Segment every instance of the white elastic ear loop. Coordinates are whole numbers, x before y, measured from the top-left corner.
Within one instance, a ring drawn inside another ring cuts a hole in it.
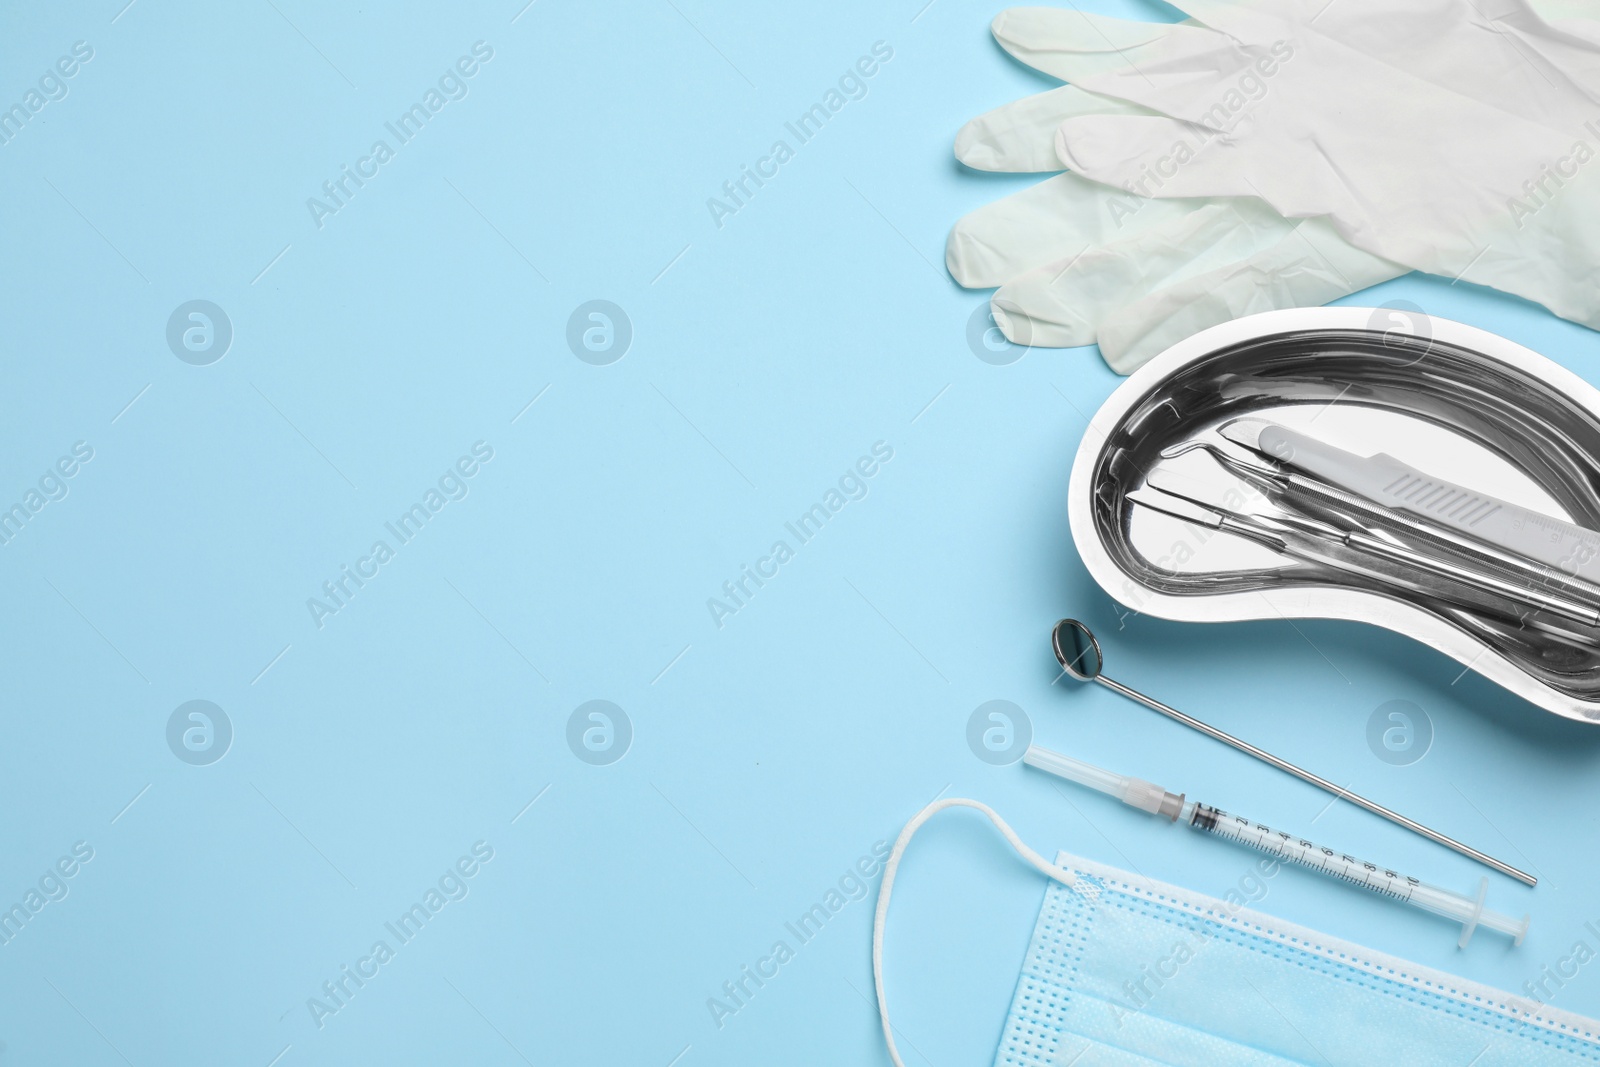
[[[872,963],[881,1023],[888,1052],[895,1067],[905,1067],[894,1040],[885,997],[882,962],[884,928],[897,868],[909,841],[927,820],[940,811],[952,807],[968,807],[982,812],[1020,855],[1043,874],[1068,886],[1074,885],[1075,874],[1051,863],[1026,845],[1004,820],[990,807],[975,800],[959,798],[946,798],[929,804],[908,821],[898,837],[885,867],[875,913],[872,946]]]

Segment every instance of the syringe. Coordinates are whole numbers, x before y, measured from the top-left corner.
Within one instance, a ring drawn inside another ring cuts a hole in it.
[[[1030,746],[1022,758],[1026,764],[1105,793],[1135,808],[1185,822],[1191,828],[1250,847],[1283,862],[1294,863],[1387,897],[1460,922],[1463,927],[1458,946],[1465,947],[1478,925],[1513,936],[1515,945],[1521,945],[1531,920],[1527,914],[1519,920],[1484,908],[1488,879],[1482,879],[1474,896],[1454,893],[1273,828],[1169,792],[1151,782],[1114,773],[1038,746]]]

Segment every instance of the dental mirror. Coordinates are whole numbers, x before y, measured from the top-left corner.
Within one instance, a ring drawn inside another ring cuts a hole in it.
[[[1102,668],[1102,654],[1096,638],[1084,624],[1072,619],[1063,619],[1056,624],[1052,634],[1052,644],[1055,655],[1064,671],[1079,681],[1097,680]]]
[[[1064,672],[1079,681],[1092,681],[1209,737],[1232,747],[1362,808],[1531,886],[1538,882],[1534,876],[1397,813],[1345,788],[1184,713],[1102,674],[1103,657],[1097,640],[1087,626],[1075,619],[1063,619],[1055,625],[1051,639],[1054,653]]]

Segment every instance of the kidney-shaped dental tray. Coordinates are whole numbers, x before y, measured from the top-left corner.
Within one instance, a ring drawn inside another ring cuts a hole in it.
[[[1225,531],[1220,532],[1129,501],[1154,476],[1163,488],[1182,486],[1187,496],[1251,514],[1281,515],[1286,508],[1244,484],[1195,443],[1222,444],[1218,428],[1242,416],[1267,420],[1363,457],[1382,452],[1433,476],[1591,530],[1600,530],[1600,391],[1543,356],[1495,335],[1458,323],[1378,309],[1319,308],[1269,312],[1213,327],[1175,345],[1134,373],[1106,400],[1086,431],[1072,470],[1069,509],[1074,542],[1091,575],[1110,596],[1132,610],[1172,620],[1213,622],[1286,618],[1328,618],[1370,623],[1421,640],[1535,704],[1570,718],[1600,723],[1600,628],[1591,646],[1371,577],[1306,563]]]

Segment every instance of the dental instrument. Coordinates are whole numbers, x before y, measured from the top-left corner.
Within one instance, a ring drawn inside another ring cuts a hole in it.
[[[1063,619],[1056,624],[1052,633],[1052,648],[1065,674],[1079,681],[1093,681],[1121,695],[1328,792],[1530,886],[1538,884],[1536,877],[1393,811],[1345,788],[1103,675],[1103,656],[1097,640],[1087,626],[1075,619]]]
[[[1567,599],[1516,583],[1484,571],[1474,571],[1357,531],[1349,531],[1296,515],[1263,516],[1245,513],[1197,500],[1180,491],[1166,471],[1156,470],[1147,475],[1146,488],[1127,493],[1128,502],[1189,522],[1246,538],[1283,555],[1357,573],[1427,596],[1495,615],[1589,647],[1596,643],[1592,636],[1564,631],[1533,613],[1543,611],[1591,627],[1600,624],[1600,612]],[[1426,582],[1414,571],[1444,580],[1443,584]]]
[[[1600,533],[1440,479],[1383,453],[1362,457],[1286,427],[1260,419],[1240,417],[1218,428],[1223,437],[1256,453],[1307,472],[1347,492],[1557,569],[1560,573],[1591,581],[1600,580]]]
[[[1481,879],[1475,895],[1455,893],[1200,802],[1186,799],[1185,794],[1174,794],[1149,781],[1116,773],[1032,744],[1023,755],[1023,763],[1114,797],[1129,806],[1178,821],[1195,830],[1249,847],[1284,862],[1293,863],[1377,894],[1462,923],[1458,947],[1464,948],[1479,925],[1513,936],[1515,945],[1522,945],[1531,919],[1526,913],[1520,920],[1484,908],[1487,878]]]
[[[1550,568],[1527,557],[1463,535],[1426,518],[1396,510],[1280,464],[1276,458],[1256,453],[1245,459],[1210,441],[1185,441],[1162,450],[1159,457],[1169,461],[1199,450],[1225,470],[1283,506],[1302,511],[1310,509],[1322,514],[1337,513],[1344,522],[1361,525],[1368,531],[1424,542],[1429,547],[1460,559],[1464,564],[1486,566],[1515,577],[1532,586],[1560,590],[1577,599],[1577,605],[1600,601],[1600,585]],[[1583,608],[1580,615],[1587,617],[1589,609]]]
[[[1097,411],[1074,460],[1068,501],[1073,544],[1099,589],[1130,611],[1174,621],[1202,622],[1318,618],[1374,625],[1425,643],[1469,671],[1554,714],[1600,726],[1600,629],[1538,607],[1528,624],[1503,612],[1431,595],[1431,587],[1464,585],[1325,541],[1316,546],[1348,566],[1295,561],[1234,536],[1215,537],[1129,504],[1126,494],[1143,488],[1148,471],[1164,469],[1197,489],[1189,495],[1274,517],[1282,510],[1369,535],[1581,605],[1600,609],[1600,585],[1439,524],[1431,515],[1407,513],[1350,494],[1272,456],[1253,452],[1219,434],[1219,428],[1242,417],[1271,420],[1359,453],[1382,453],[1494,496],[1600,532],[1600,390],[1550,359],[1508,340],[1397,304],[1395,308],[1311,308],[1251,316],[1184,341],[1138,372]],[[1202,447],[1223,466],[1199,456],[1167,461],[1192,446]],[[1238,463],[1262,470],[1263,486],[1253,487]],[[1394,578],[1367,576],[1380,567]]]

